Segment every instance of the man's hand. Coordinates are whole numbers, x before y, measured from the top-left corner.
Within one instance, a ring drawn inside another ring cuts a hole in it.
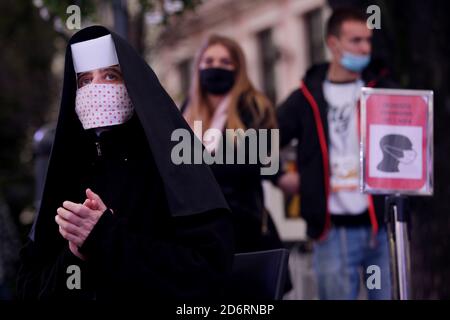
[[[296,172],[289,172],[284,174],[278,179],[277,184],[280,189],[285,193],[288,195],[293,195],[298,193],[299,192],[300,184],[300,177],[298,173]]]
[[[59,232],[65,239],[69,241],[69,247],[73,254],[83,259],[84,257],[78,252],[78,248],[82,246],[84,242],[100,218],[107,208],[99,196],[87,188],[86,193],[87,198],[83,204],[79,204],[69,201],[64,201],[63,206],[57,209],[57,214],[55,218],[56,223],[59,225]]]

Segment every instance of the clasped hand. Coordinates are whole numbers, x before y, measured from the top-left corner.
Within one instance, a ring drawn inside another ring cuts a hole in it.
[[[86,260],[85,256],[81,254],[78,250],[83,244],[104,212],[108,209],[100,197],[88,188],[86,191],[86,199],[83,204],[66,201],[63,202],[62,207],[57,208],[57,214],[54,219],[59,226],[59,231],[63,238],[69,241],[69,247],[72,253],[81,259]]]

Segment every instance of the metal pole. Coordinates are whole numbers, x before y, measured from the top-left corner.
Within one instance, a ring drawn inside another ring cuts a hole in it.
[[[391,285],[391,289],[392,299],[398,300],[399,298],[398,278],[397,269],[396,249],[395,236],[395,218],[392,212],[392,208],[390,204],[390,197],[386,197],[385,212],[385,218],[387,227],[389,247],[390,259],[390,267]]]
[[[388,221],[388,226],[391,260],[391,265],[393,297],[394,299],[407,300],[411,298],[410,291],[410,247],[407,216],[405,208],[407,199],[405,197],[396,195],[398,196],[389,196],[386,200],[386,206]]]
[[[398,275],[400,294],[400,300],[410,300],[410,250],[408,230],[407,222],[404,216],[404,212],[400,214],[399,209],[402,207],[397,207],[397,205],[394,206],[395,225],[396,243],[398,267]]]

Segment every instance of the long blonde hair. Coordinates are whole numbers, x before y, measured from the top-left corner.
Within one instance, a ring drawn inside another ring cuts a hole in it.
[[[188,104],[186,110],[186,120],[192,127],[194,121],[202,121],[203,130],[209,128],[212,117],[214,113],[214,108],[208,101],[207,96],[207,92],[202,89],[200,82],[200,75],[199,68],[203,55],[208,48],[214,45],[219,44],[225,47],[228,51],[235,68],[235,82],[229,93],[228,119],[225,126],[229,129],[247,129],[242,120],[238,109],[238,105],[241,98],[242,105],[252,113],[254,119],[253,123],[259,123],[264,127],[269,129],[277,127],[272,103],[265,95],[255,89],[248,77],[244,53],[238,43],[231,39],[223,36],[215,35],[211,35],[204,42],[198,52],[195,60],[193,81],[191,86]]]

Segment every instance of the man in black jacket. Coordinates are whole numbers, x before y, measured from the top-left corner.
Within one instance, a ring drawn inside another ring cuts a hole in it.
[[[282,147],[294,139],[298,139],[297,161],[301,182],[298,189],[298,176],[284,175],[277,182],[283,190],[299,190],[301,197],[301,213],[308,225],[307,235],[316,240],[314,247],[314,267],[318,278],[319,294],[320,299],[356,299],[359,293],[360,268],[363,268],[364,277],[370,276],[365,272],[370,265],[379,266],[379,281],[372,290],[368,290],[368,299],[390,299],[390,282],[388,245],[385,227],[383,223],[383,197],[374,197],[360,193],[359,188],[359,101],[360,89],[364,86],[388,87],[392,85],[386,80],[387,71],[370,62],[372,30],[366,26],[366,17],[357,10],[342,8],[336,10],[329,19],[327,26],[326,43],[332,55],[331,63],[314,66],[308,71],[299,88],[291,94],[278,110],[278,117]]]

